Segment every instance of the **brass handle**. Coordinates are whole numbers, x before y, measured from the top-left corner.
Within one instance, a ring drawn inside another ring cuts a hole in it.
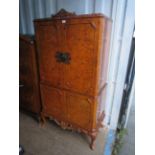
[[[59,62],[62,63],[60,62],[67,64],[69,64],[71,59],[70,54],[66,52],[61,52],[57,51],[55,56],[57,60],[57,62]]]

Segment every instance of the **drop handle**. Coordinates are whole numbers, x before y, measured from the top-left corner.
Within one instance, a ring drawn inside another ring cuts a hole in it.
[[[57,62],[68,64],[70,63],[71,58],[70,53],[66,52],[63,52],[57,51],[55,55]]]

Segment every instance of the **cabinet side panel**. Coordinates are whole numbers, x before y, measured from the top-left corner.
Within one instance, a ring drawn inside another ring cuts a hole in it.
[[[100,65],[99,80],[99,87],[98,92],[100,92],[102,88],[103,88],[106,83],[107,79],[108,64],[109,62],[110,43],[111,27],[111,21],[107,19],[103,20],[105,21],[102,21],[101,27],[102,26],[101,30],[102,28],[104,29],[101,34],[102,35],[101,38],[101,42],[102,48],[101,46],[100,61]]]
[[[39,71],[38,65],[38,61],[37,56],[35,43],[32,48],[32,52],[33,50],[32,55],[32,59],[33,67],[32,65],[34,78],[35,79],[34,82],[34,92],[35,96],[34,101],[34,110],[35,108],[37,113],[38,111],[38,114],[41,110],[41,101],[40,94],[39,79],[39,74],[38,69]]]
[[[104,104],[105,98],[104,99],[105,95],[106,84],[107,76],[108,67],[109,53],[110,37],[111,29],[111,21],[106,18],[101,18],[100,21],[99,31],[98,50],[98,55],[97,60],[98,58],[97,69],[97,74],[96,72],[97,79],[98,85],[97,83],[96,90],[96,95],[97,93],[96,100],[96,104],[94,104],[94,115],[93,128],[96,128],[99,123],[100,120],[100,123],[103,116],[105,114],[103,113],[105,108],[104,109],[105,102]]]
[[[98,102],[97,97],[99,93],[101,80],[100,76],[101,74],[103,59],[103,47],[104,47],[103,43],[105,31],[105,18],[100,18],[98,21],[99,26],[98,27],[98,32],[97,37],[98,39],[96,43],[96,52],[95,50],[96,54],[97,65],[96,68],[94,76],[95,75],[96,86],[95,84],[95,92],[96,96],[95,97],[95,101],[93,105],[93,125],[92,123],[93,127],[91,128],[96,129],[97,127],[97,114]]]
[[[110,42],[111,30],[112,22],[110,20],[106,19],[105,21],[104,30],[102,35],[103,39],[102,38],[103,44],[102,42],[103,47],[102,45],[101,57],[100,62],[101,60],[100,64],[99,83],[98,100],[97,115],[97,119],[101,119],[100,118],[103,113],[105,109],[105,97],[107,81],[108,67],[109,60],[110,46]]]

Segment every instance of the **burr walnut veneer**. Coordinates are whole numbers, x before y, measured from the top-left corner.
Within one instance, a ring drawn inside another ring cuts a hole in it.
[[[44,122],[46,117],[52,117],[62,128],[73,129],[85,133],[91,137],[91,148],[93,148],[97,133],[102,124],[101,124],[104,118],[104,106],[102,105],[104,100],[103,95],[103,91],[106,84],[105,82],[108,54],[109,41],[111,22],[108,18],[101,14],[81,15],[76,15],[73,13],[69,13],[64,10],[62,10],[50,18],[44,19],[37,19],[34,21],[39,62],[40,82],[41,96],[43,107],[41,114],[42,120]]]
[[[39,83],[38,76],[36,52],[35,48],[34,41],[31,36],[20,35],[19,42],[19,77],[20,83],[19,81],[20,86],[19,91],[19,95],[20,107],[24,108],[25,109],[34,113],[40,114],[41,108],[40,100]]]

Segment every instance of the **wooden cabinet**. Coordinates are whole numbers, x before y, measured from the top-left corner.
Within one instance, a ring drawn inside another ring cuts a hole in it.
[[[34,40],[29,36],[20,35],[19,42],[19,82],[20,86],[19,89],[19,97],[20,107],[21,107],[29,111],[39,114],[41,110],[40,98],[40,94],[39,90],[38,69],[36,59],[36,52],[34,42]]]
[[[103,96],[101,96],[105,87],[106,81],[106,74],[108,59],[110,35],[111,22],[108,18],[101,14],[81,15],[76,15],[62,10],[51,18],[43,19],[37,19],[34,21],[36,36],[36,40],[39,58],[40,81],[41,89],[41,96],[43,105],[42,116],[42,120],[46,119],[43,117],[51,117],[64,128],[73,129],[86,133],[91,137],[91,148],[93,148],[95,139],[99,128],[103,120],[104,116]]]

